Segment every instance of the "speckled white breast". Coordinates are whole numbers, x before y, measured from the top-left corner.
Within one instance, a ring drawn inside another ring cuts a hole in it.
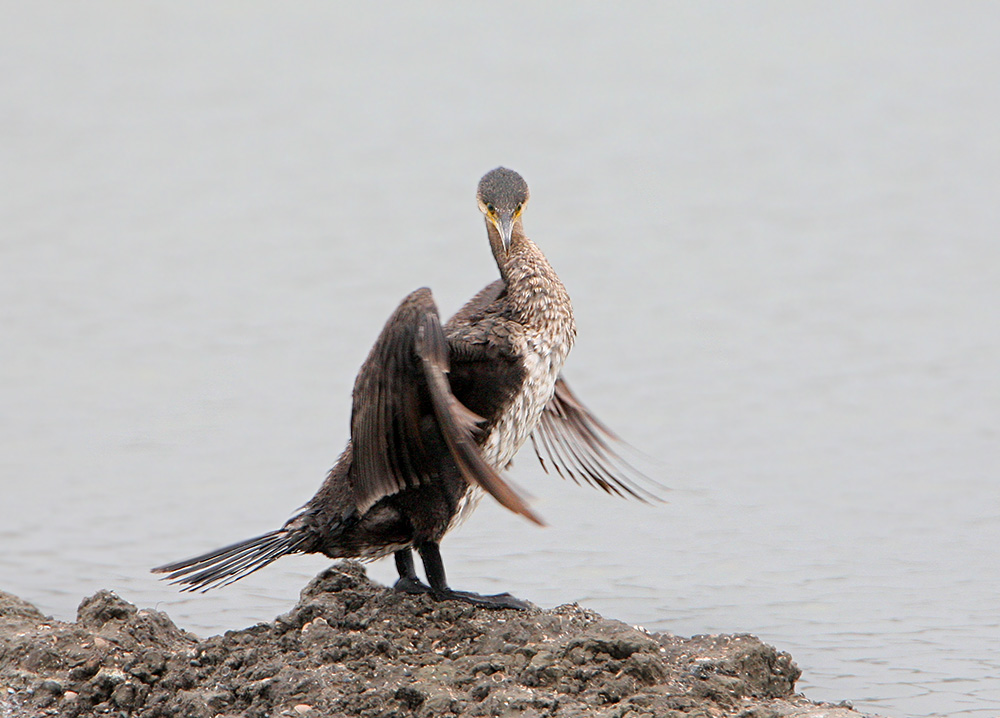
[[[543,410],[553,396],[555,384],[568,352],[568,347],[552,347],[542,345],[525,355],[523,362],[526,373],[523,387],[510,406],[500,417],[482,447],[485,458],[494,466],[502,470],[508,466],[536,426]]]
[[[565,336],[557,337],[559,343],[545,342],[537,336],[529,337],[526,343],[531,349],[525,354],[523,362],[526,371],[523,387],[510,406],[499,418],[482,446],[484,457],[492,465],[500,470],[506,469],[535,428],[544,409],[553,396],[556,382],[573,342],[573,334],[568,331]],[[470,515],[484,495],[484,491],[478,486],[471,486],[461,500],[449,529],[456,527]]]

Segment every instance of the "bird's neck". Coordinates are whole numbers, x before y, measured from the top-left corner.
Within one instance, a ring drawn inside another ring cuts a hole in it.
[[[525,234],[520,220],[514,224],[509,252],[504,253],[499,234],[492,223],[487,223],[490,234],[490,240],[501,276],[505,283],[508,300],[525,322],[547,325],[546,330],[561,334],[570,345],[575,335],[575,326],[570,298],[562,282],[540,249]]]
[[[538,247],[525,235],[522,222],[519,218],[514,222],[509,251],[504,248],[500,234],[491,221],[485,221],[492,251],[501,276],[509,286],[512,281],[516,282],[519,275],[524,274],[523,270],[537,265],[539,269],[547,269],[546,274],[550,274],[558,282],[558,278]]]

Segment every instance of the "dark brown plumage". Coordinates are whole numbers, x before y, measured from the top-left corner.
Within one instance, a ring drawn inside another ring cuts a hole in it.
[[[476,193],[501,278],[484,288],[443,326],[429,288],[420,288],[405,298],[387,322],[358,375],[354,386],[350,441],[319,490],[302,511],[277,530],[203,555],[154,569],[191,591],[229,584],[289,553],[322,553],[328,556],[372,559],[394,553],[400,577],[396,588],[495,607],[524,608],[527,604],[506,594],[488,597],[449,589],[438,547],[443,535],[469,513],[484,490],[511,510],[540,525],[542,521],[500,474],[529,436],[544,467],[615,494],[651,498],[632,478],[636,474],[611,447],[616,438],[575,397],[559,374],[576,336],[570,296],[540,250],[524,234],[521,216],[529,195],[526,183],[516,172],[500,167],[484,176]],[[422,557],[428,584],[417,578],[411,552],[414,547]]]

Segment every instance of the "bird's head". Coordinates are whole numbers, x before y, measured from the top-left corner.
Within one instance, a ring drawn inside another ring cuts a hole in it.
[[[480,181],[477,192],[477,199],[480,210],[491,225],[497,230],[504,255],[509,252],[514,225],[518,222],[530,196],[526,181],[516,172],[503,167],[499,167],[487,173]]]

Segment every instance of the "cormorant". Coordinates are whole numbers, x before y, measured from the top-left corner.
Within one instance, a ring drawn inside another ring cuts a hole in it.
[[[608,492],[644,499],[652,496],[630,479],[630,468],[607,442],[617,438],[578,401],[559,374],[577,333],[569,294],[541,251],[524,233],[521,216],[529,197],[528,185],[517,172],[501,167],[488,172],[479,182],[477,198],[501,278],[483,289],[443,326],[429,288],[418,289],[405,298],[388,320],[357,377],[353,391],[350,440],[316,495],[282,528],[206,554],[153,569],[192,591],[229,584],[290,553],[321,553],[332,558],[355,557],[367,560],[394,554],[399,576],[396,589],[493,607],[524,608],[529,605],[507,594],[488,596],[451,590],[447,583],[438,545],[445,533],[467,516],[485,490],[504,506],[539,525],[543,522],[500,475],[529,436],[546,471],[544,455],[560,475],[596,485]],[[427,585],[416,574],[411,548],[416,548],[424,565]]]

